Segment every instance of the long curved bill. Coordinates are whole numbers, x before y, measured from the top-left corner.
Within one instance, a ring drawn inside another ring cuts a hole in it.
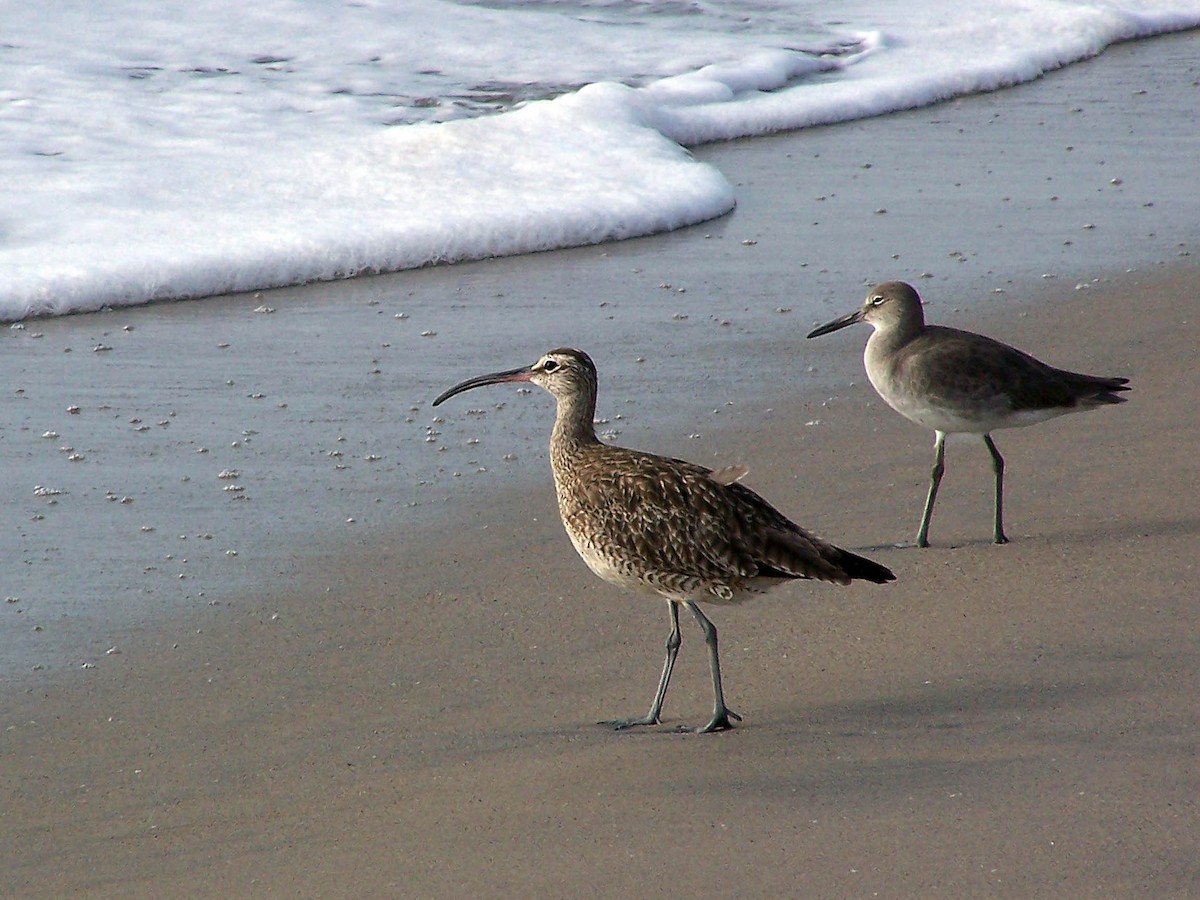
[[[840,317],[816,328],[807,335],[808,339],[817,337],[834,332],[848,326],[856,323],[862,320],[865,311],[861,308],[846,315]]]
[[[531,380],[533,373],[531,366],[523,366],[518,368],[471,378],[458,384],[441,394],[432,402],[432,406],[436,407],[449,398],[465,391],[481,386],[501,383],[520,382],[527,382]]]

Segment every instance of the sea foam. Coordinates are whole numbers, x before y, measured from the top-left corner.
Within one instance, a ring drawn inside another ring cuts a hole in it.
[[[685,146],[876,115],[1029,80],[1122,40],[1200,25],[1200,2],[946,2],[838,4],[839,25],[824,25],[821,2],[782,3],[748,17],[735,2],[660,9],[601,4],[497,8],[425,0],[336,7],[304,0],[268,0],[251,11],[235,3],[182,4],[150,23],[132,1],[35,15],[22,5],[6,4],[7,43],[0,51],[0,319],[203,296],[613,240],[681,227],[723,214],[734,206],[734,190],[721,173],[692,159]]]

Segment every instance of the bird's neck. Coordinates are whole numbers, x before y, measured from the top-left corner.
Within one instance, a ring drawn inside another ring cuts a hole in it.
[[[563,467],[570,467],[571,461],[587,448],[600,444],[594,428],[595,397],[563,397],[557,400],[557,412],[550,443],[551,460],[556,469]]]
[[[924,324],[919,318],[907,317],[897,321],[893,322],[884,328],[877,328],[868,340],[867,355],[872,356],[887,356],[898,350],[920,335],[924,328]]]

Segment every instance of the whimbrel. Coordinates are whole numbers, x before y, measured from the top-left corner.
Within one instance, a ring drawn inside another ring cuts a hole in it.
[[[980,334],[925,323],[920,297],[914,287],[901,282],[887,282],[870,288],[863,307],[813,330],[807,338],[818,337],[864,320],[875,328],[865,347],[864,362],[870,383],[889,406],[916,424],[935,430],[935,457],[930,486],[916,541],[918,547],[927,547],[929,523],[944,468],[944,442],[948,433],[980,433],[992,459],[995,480],[993,541],[998,544],[1009,542],[1003,530],[1003,459],[990,435],[995,430],[1030,425],[1069,413],[1125,401],[1117,392],[1127,391],[1128,378],[1092,376],[1054,368],[1021,351]]]
[[[556,397],[557,411],[550,442],[550,457],[562,523],[575,549],[594,573],[611,584],[653,594],[667,601],[670,621],[664,665],[650,709],[645,716],[602,723],[618,728],[659,724],[662,706],[681,640],[678,618],[680,604],[692,613],[705,635],[714,696],[713,716],[701,733],[728,729],[739,716],[726,707],[722,689],[716,628],[699,608],[698,603],[736,603],[789,579],[813,579],[845,585],[856,578],[882,584],[895,578],[883,565],[831,545],[794,524],[753,491],[737,483],[747,470],[737,465],[716,471],[683,461],[608,445],[599,440],[593,427],[598,385],[596,369],[586,352],[562,347],[547,353],[531,365],[472,378],[451,388],[432,401],[434,406],[461,392],[484,385],[530,381]]]

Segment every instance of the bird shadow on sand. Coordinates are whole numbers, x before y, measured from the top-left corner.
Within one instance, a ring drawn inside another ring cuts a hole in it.
[[[1043,531],[1031,535],[1029,539],[1037,539],[1052,542],[1078,545],[1083,544],[1092,545],[1109,540],[1128,540],[1154,538],[1188,538],[1200,535],[1200,515],[1171,518],[1134,518],[1124,519],[1112,525],[1090,526],[1051,532]]]
[[[1018,550],[1022,544],[1061,544],[1075,546],[1095,546],[1106,542],[1152,538],[1186,538],[1200,535],[1200,515],[1174,518],[1150,518],[1124,519],[1114,524],[1088,524],[1075,528],[1063,528],[1056,530],[1040,529],[1035,522],[1030,529],[1018,531],[1012,526],[1009,544],[998,545],[987,535],[981,534],[974,538],[938,540],[936,534],[931,536],[929,548],[919,548],[912,539],[850,547],[856,553],[883,553],[896,551],[947,550],[995,547]]]
[[[1145,682],[1155,670],[1200,671],[1200,649],[1171,652],[1149,642],[1133,648],[1089,646],[1058,654],[1052,670],[1029,678],[989,678],[977,672],[971,684],[922,685],[905,692],[847,702],[750,713],[731,754],[724,753],[719,776],[688,787],[701,790],[758,792],[765,790],[800,796],[856,796],[874,800],[909,796],[923,790],[991,789],[1022,777],[1037,778],[1088,758],[1098,765],[1122,759],[1161,769],[1165,778],[1189,778],[1197,748],[1195,734],[1200,718],[1188,699],[1146,695]],[[1098,666],[1129,674],[1094,677]]]

